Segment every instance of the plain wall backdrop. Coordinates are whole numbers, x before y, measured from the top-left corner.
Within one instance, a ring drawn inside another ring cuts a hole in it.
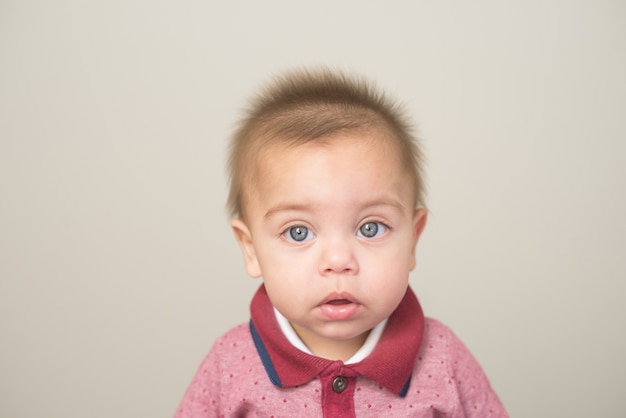
[[[248,301],[260,282],[248,278],[225,213],[226,183],[224,168],[226,141],[249,95],[272,75],[289,68],[321,64],[363,74],[404,102],[415,121],[427,156],[429,223],[418,248],[418,266],[410,280],[428,314],[449,324],[479,359],[512,417],[623,417],[626,413],[626,220],[626,3],[619,1],[274,1],[82,1],[2,0],[0,12],[0,416],[8,418],[43,417],[171,417],[201,360],[217,336],[248,318]]]

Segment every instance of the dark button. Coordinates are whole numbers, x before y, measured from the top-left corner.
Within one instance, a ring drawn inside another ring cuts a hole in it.
[[[347,387],[348,386],[348,382],[346,378],[342,376],[338,376],[333,380],[332,385],[332,387],[335,392],[340,393],[344,391]]]

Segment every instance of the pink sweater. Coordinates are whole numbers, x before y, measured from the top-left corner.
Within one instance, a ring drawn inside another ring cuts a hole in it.
[[[251,304],[252,322],[234,328],[218,339],[196,373],[174,418],[243,417],[472,417],[480,418],[508,416],[477,362],[457,337],[445,326],[433,319],[424,319],[418,302],[410,288],[401,304],[390,318],[379,342],[372,353],[360,363],[346,365],[341,362],[322,359],[299,351],[288,342],[280,330],[263,286]]]

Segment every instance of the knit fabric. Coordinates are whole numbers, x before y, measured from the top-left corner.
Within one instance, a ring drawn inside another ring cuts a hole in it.
[[[345,365],[340,361],[331,361],[302,353],[290,344],[279,329],[273,314],[267,314],[266,309],[273,309],[262,286],[251,304],[252,322],[234,328],[218,339],[196,373],[174,418],[243,417],[457,417],[507,417],[506,412],[475,359],[456,336],[445,326],[433,319],[423,319],[417,300],[410,289],[398,308],[390,318],[385,331],[373,353],[361,362],[353,365]],[[337,377],[345,379],[345,388],[341,392],[332,389]],[[412,350],[410,346],[415,344],[416,338],[419,346]]]

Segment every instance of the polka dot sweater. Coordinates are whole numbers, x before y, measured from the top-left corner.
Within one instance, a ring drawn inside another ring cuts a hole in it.
[[[273,314],[267,315],[272,308],[262,287],[253,300],[251,323],[237,326],[218,339],[200,366],[175,414],[175,418],[242,417],[461,417],[487,418],[508,416],[476,360],[457,337],[444,325],[433,319],[420,319],[421,310],[410,289],[401,305],[391,317],[379,343],[370,356],[377,359],[368,365],[367,358],[354,366],[319,358],[302,353],[290,344],[279,329]],[[406,341],[414,345],[416,329],[421,342],[411,355],[411,350]],[[294,356],[286,361],[274,361],[279,354]],[[388,354],[389,360],[377,360],[381,353]],[[409,311],[415,311],[415,315],[406,316]],[[394,378],[385,379],[388,374]],[[394,327],[401,332],[393,332]]]

